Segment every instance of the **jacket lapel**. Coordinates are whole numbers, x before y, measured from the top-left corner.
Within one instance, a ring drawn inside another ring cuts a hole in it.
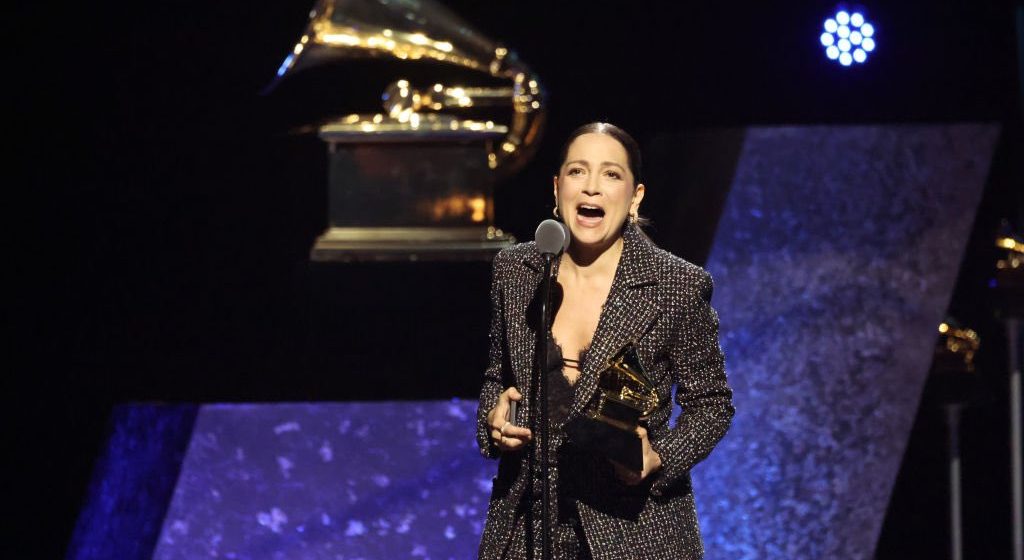
[[[585,357],[569,416],[579,415],[595,393],[600,372],[604,370],[609,359],[628,342],[635,342],[648,332],[661,312],[655,297],[657,278],[654,268],[653,247],[633,226],[626,226],[624,234],[624,247],[608,298],[602,310],[594,337]]]
[[[517,386],[524,395],[530,394],[537,339],[537,334],[527,316],[529,306],[543,278],[544,268],[544,258],[535,250],[531,250],[518,265],[524,277],[524,281],[511,283],[506,294],[508,325],[517,325],[518,328],[510,329],[508,336],[508,343],[510,351],[510,362]]]

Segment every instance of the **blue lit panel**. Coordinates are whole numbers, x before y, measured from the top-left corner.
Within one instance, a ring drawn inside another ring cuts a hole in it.
[[[67,560],[117,559],[130,560],[151,558],[167,506],[173,493],[198,409],[196,405],[133,404],[116,406],[112,411],[108,441],[94,468],[94,472],[67,551]]]
[[[159,560],[207,558],[263,559],[334,558],[475,558],[496,463],[480,458],[475,441],[475,401],[432,402],[330,403],[237,405],[207,405],[200,410],[188,452],[153,557]]]
[[[946,308],[982,190],[997,134],[997,127],[980,125],[749,128],[708,263],[716,285],[713,303],[720,315],[724,349],[737,410],[732,429],[710,458],[695,468],[694,487],[709,559],[871,558],[930,363],[939,324]]]

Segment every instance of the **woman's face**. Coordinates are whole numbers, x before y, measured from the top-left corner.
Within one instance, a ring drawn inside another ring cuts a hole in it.
[[[607,134],[587,133],[576,138],[569,147],[566,157],[554,182],[554,192],[556,204],[564,221],[569,227],[572,234],[572,243],[577,246],[607,247],[620,236],[623,224],[630,214],[635,214],[644,195],[644,187],[641,183],[634,187],[634,178],[631,174],[626,150],[617,140]]]

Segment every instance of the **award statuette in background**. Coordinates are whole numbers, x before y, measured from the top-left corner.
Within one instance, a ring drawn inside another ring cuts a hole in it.
[[[606,367],[599,375],[597,392],[586,408],[583,416],[574,418],[565,424],[565,430],[569,440],[576,446],[604,456],[632,470],[641,471],[643,466],[642,442],[636,432],[637,428],[658,405],[658,397],[654,386],[645,373],[639,360],[634,346],[631,342],[617,352],[608,362]]]
[[[317,124],[318,137],[328,144],[329,227],[317,240],[310,257],[319,261],[451,259],[467,260],[490,259],[494,252],[516,241],[494,225],[493,190],[497,177],[510,175],[530,157],[543,125],[543,101],[538,78],[507,48],[479,34],[457,16],[433,0],[321,0],[313,7],[307,29],[279,68],[273,87],[293,74],[307,68],[364,59],[393,60],[395,71],[432,76],[424,84],[396,75],[378,85],[383,105],[377,113],[356,113]],[[346,68],[344,96],[375,81]],[[483,80],[485,86],[468,83]],[[470,78],[452,76],[460,72]]]

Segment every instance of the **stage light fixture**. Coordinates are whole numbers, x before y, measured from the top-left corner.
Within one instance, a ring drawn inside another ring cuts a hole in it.
[[[850,12],[841,9],[833,16],[825,20],[822,33],[819,38],[820,43],[824,47],[827,58],[838,62],[845,67],[866,62],[869,54],[875,50],[876,44],[874,39],[875,31],[873,24],[869,23],[861,12]]]

